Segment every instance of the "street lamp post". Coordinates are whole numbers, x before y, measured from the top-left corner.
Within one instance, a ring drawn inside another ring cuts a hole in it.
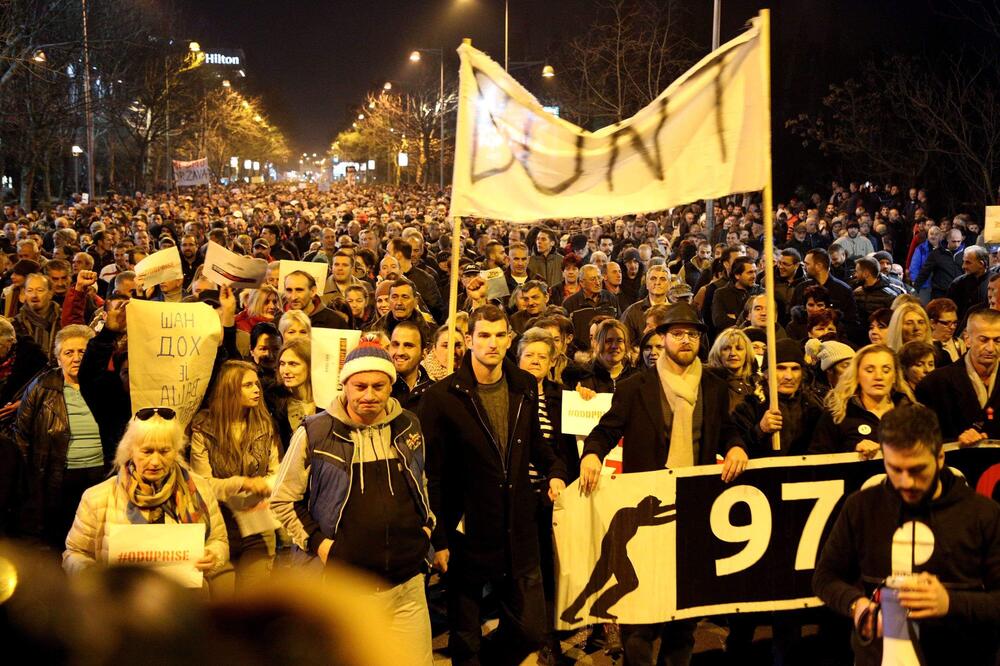
[[[80,194],[79,175],[79,156],[83,153],[83,149],[78,145],[73,145],[71,150],[74,160],[74,170],[75,186],[74,190],[76,194]]]
[[[88,26],[88,19],[87,0],[81,0],[82,20],[84,73],[83,77],[87,151],[87,167],[88,193],[92,201],[96,199],[95,188],[94,157],[94,125],[92,108],[90,70]]]
[[[445,110],[444,103],[444,51],[441,47],[434,49],[417,49],[411,53],[410,60],[414,62],[419,62],[421,58],[420,55],[422,52],[433,53],[439,57],[439,95],[438,110],[440,122],[439,133],[439,190],[443,192],[444,186],[444,177],[443,173],[444,167],[444,129],[445,125],[444,114]]]

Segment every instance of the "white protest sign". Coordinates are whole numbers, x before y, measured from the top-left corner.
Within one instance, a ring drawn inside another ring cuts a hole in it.
[[[235,288],[257,288],[265,280],[267,269],[267,262],[263,259],[239,255],[213,241],[209,241],[204,263],[203,274],[212,281],[221,286],[231,286]]]
[[[326,262],[307,262],[288,260],[281,260],[279,263],[279,285],[281,285],[281,291],[283,291],[284,282],[287,275],[295,271],[303,271],[313,276],[316,282],[317,295],[320,296],[324,295],[328,271],[328,266]]]
[[[133,414],[143,408],[164,406],[174,408],[181,428],[187,425],[199,407],[209,382],[222,333],[218,314],[206,303],[166,303],[133,299],[126,308],[128,334],[129,381]]]
[[[146,257],[136,264],[135,269],[137,283],[145,289],[171,280],[184,279],[178,247],[174,246],[156,252]]]
[[[173,161],[175,184],[178,187],[205,185],[209,184],[210,180],[210,171],[208,165],[207,158],[201,158],[201,159],[189,161]]]
[[[498,299],[509,295],[510,291],[507,284],[505,275],[502,268],[494,268],[480,271],[480,277],[485,281],[487,289],[486,298],[491,299]]]
[[[193,564],[204,556],[205,534],[205,523],[199,522],[175,524],[110,524],[109,529],[109,566],[140,566],[152,568],[172,578],[184,587],[201,589],[204,575]]]
[[[985,212],[984,239],[985,243],[1000,243],[1000,206],[986,206]]]
[[[361,332],[355,330],[333,329],[313,327],[311,338],[311,378],[313,390],[313,399],[318,408],[325,409],[342,390],[339,380],[339,375],[347,355],[359,343]]]
[[[609,393],[599,393],[589,400],[585,400],[575,391],[563,390],[561,420],[563,434],[581,435],[585,436],[590,434],[591,430],[596,426],[600,419],[610,408],[613,394]]]

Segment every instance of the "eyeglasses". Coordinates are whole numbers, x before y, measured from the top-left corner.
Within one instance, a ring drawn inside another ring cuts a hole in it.
[[[699,331],[672,329],[667,334],[679,342],[685,339],[693,340],[699,340],[701,335]]]
[[[167,407],[151,407],[141,409],[136,412],[135,417],[142,421],[150,420],[154,415],[158,415],[166,420],[171,420],[175,418],[176,414],[174,409]]]
[[[949,327],[957,327],[958,320],[946,320],[934,319],[934,323]]]

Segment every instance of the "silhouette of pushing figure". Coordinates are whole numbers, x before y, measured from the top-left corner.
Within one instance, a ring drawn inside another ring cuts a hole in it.
[[[635,569],[628,557],[627,546],[641,526],[653,526],[665,524],[676,520],[675,505],[661,505],[659,498],[651,495],[641,499],[636,507],[624,507],[618,510],[612,518],[601,544],[601,552],[587,584],[574,601],[560,616],[565,623],[576,624],[583,620],[578,614],[590,596],[600,591],[614,574],[616,584],[608,588],[591,606],[590,615],[615,621],[618,617],[610,613],[609,608],[638,587],[639,582]]]

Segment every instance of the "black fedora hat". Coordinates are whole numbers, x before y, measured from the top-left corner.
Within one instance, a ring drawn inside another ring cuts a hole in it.
[[[706,326],[700,319],[694,308],[689,304],[685,302],[679,302],[668,306],[663,322],[654,329],[659,333],[663,333],[669,330],[672,326],[679,325],[685,325],[694,327],[703,333],[707,330]]]

